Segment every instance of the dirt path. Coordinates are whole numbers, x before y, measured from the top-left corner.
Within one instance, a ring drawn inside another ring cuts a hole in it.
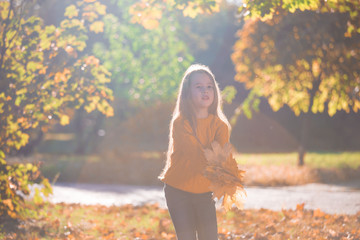
[[[360,211],[360,181],[355,181],[342,184],[333,185],[321,184],[309,184],[300,186],[282,187],[250,187],[246,188],[247,194],[245,205],[245,209],[253,208],[257,209],[264,208],[275,210],[288,209],[295,209],[297,204],[305,203],[305,209],[320,209],[325,212],[333,214],[354,214]],[[77,184],[73,183],[67,184],[56,184],[53,189],[54,193],[50,200],[55,203],[63,202],[68,203],[78,203],[91,205],[96,204],[109,205],[121,205],[128,204],[139,205],[147,203],[157,203],[162,207],[166,207],[165,201],[161,187],[118,185]]]

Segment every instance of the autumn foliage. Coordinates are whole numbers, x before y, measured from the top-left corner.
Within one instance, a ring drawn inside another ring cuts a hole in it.
[[[102,17],[105,13],[105,6],[96,1],[78,1],[66,8],[63,19],[59,26],[46,25],[41,17],[34,15],[32,11],[37,7],[33,1],[0,1],[0,79],[0,185],[0,216],[19,217],[21,212],[26,210],[23,206],[23,198],[19,193],[29,195],[28,185],[35,183],[43,183],[42,194],[46,196],[51,192],[51,187],[47,179],[41,177],[38,166],[27,164],[7,164],[6,155],[17,151],[28,143],[32,135],[39,133],[47,132],[51,126],[58,124],[65,125],[69,124],[72,110],[82,108],[89,112],[98,111],[107,116],[113,116],[113,109],[110,104],[113,98],[112,91],[107,85],[110,81],[110,74],[95,56],[89,55],[84,51],[87,45],[88,36],[90,32],[98,33],[102,31]],[[40,201],[40,191],[37,191],[35,198]]]
[[[133,4],[128,12],[132,15],[132,22],[140,24],[145,28],[151,30],[157,28],[163,15],[163,12],[167,11],[180,12],[185,16],[192,18],[195,18],[197,15],[202,14],[218,12],[220,9],[220,5],[223,0],[200,0],[202,1],[194,0],[185,0],[187,1],[179,0],[168,1],[160,0],[142,0]]]
[[[298,11],[310,11],[318,13],[332,13],[336,12],[341,13],[345,13],[349,15],[347,26],[346,36],[350,37],[354,33],[360,33],[360,14],[359,16],[360,2],[357,0],[328,0],[322,1],[314,0],[300,1],[296,0],[280,1],[275,1],[259,0],[255,1],[251,0],[244,0],[242,6],[240,6],[239,10],[246,19],[260,19],[263,21],[269,20],[275,16],[284,15]]]
[[[207,161],[207,166],[205,170],[205,175],[211,182],[210,188],[213,192],[213,196],[219,200],[222,199],[222,205],[226,211],[230,210],[234,203],[239,209],[243,209],[243,201],[246,194],[243,185],[243,180],[245,171],[239,170],[234,159],[231,154],[231,145],[228,143],[222,148],[219,143],[215,141],[211,145],[213,149],[205,149],[204,151]]]
[[[235,80],[244,83],[247,89],[256,89],[260,95],[266,97],[269,104],[276,112],[286,104],[297,115],[310,112],[316,113],[327,112],[331,117],[338,111],[344,110],[348,113],[352,111],[357,112],[360,108],[359,81],[359,33],[354,33],[351,38],[345,36],[349,19],[348,15],[336,13],[323,13],[307,12],[299,12],[282,16],[275,16],[271,19],[264,22],[257,20],[249,20],[238,33],[239,40],[235,43],[232,58],[235,65],[236,73]]]
[[[299,147],[298,166],[304,165],[304,154],[309,148],[308,143],[309,113],[326,113],[330,116],[334,116],[337,112],[344,111],[348,113],[360,111],[360,99],[359,78],[360,70],[359,51],[360,33],[359,20],[360,6],[359,1],[343,0],[341,1],[289,1],[285,3],[281,1],[246,1],[249,14],[243,28],[238,31],[238,40],[234,46],[234,51],[231,57],[234,64],[236,73],[235,80],[243,83],[245,87],[251,91],[244,103],[239,106],[239,111],[252,102],[259,102],[259,97],[265,97],[272,110],[276,112],[286,105],[298,116],[302,119]]]
[[[44,205],[38,216],[34,219],[28,219],[16,228],[6,225],[8,230],[0,234],[1,239],[118,239],[122,240],[129,239],[164,239],[175,240],[175,232],[168,211],[156,205],[133,206],[129,205],[108,207],[100,205],[90,206],[75,204]],[[223,240],[228,239],[317,239],[360,239],[360,213],[353,215],[346,215],[328,214],[319,210],[307,210],[305,204],[298,204],[297,208],[293,210],[274,211],[265,209],[239,210],[235,209],[227,212],[221,210],[217,211],[219,239]]]

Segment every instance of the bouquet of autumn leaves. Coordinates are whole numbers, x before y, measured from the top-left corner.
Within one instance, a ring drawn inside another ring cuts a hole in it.
[[[213,198],[217,198],[219,200],[223,197],[222,205],[226,211],[230,210],[235,203],[236,207],[243,210],[243,204],[246,193],[242,184],[245,172],[244,170],[239,170],[235,161],[232,156],[232,148],[229,142],[222,148],[219,143],[215,141],[211,145],[212,149],[205,149],[204,153],[207,160],[207,165],[204,174],[211,182],[210,188],[213,192]]]

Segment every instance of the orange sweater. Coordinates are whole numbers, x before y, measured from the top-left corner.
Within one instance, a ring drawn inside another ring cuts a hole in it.
[[[189,122],[181,117],[179,117],[174,121],[172,137],[173,135],[173,151],[170,157],[170,166],[160,178],[163,182],[171,186],[188,192],[199,193],[209,192],[210,181],[202,175],[206,165],[206,160],[202,147],[195,136]],[[211,143],[216,140],[222,146],[229,141],[229,133],[227,125],[217,116],[210,114],[207,118],[201,119],[197,119],[197,128],[196,130],[198,139],[205,148],[211,148]]]

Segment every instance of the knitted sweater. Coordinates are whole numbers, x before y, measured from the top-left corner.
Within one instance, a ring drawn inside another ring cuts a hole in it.
[[[173,131],[172,135],[173,139],[173,150],[170,156],[170,165],[160,179],[165,183],[181,190],[193,193],[200,193],[209,192],[210,181],[206,177],[202,176],[206,166],[206,159],[202,149],[207,148],[211,148],[211,142],[216,141],[222,146],[229,141],[229,133],[227,125],[217,116],[210,114],[207,118],[197,119],[196,138],[192,128],[189,122],[180,116],[173,122]]]

